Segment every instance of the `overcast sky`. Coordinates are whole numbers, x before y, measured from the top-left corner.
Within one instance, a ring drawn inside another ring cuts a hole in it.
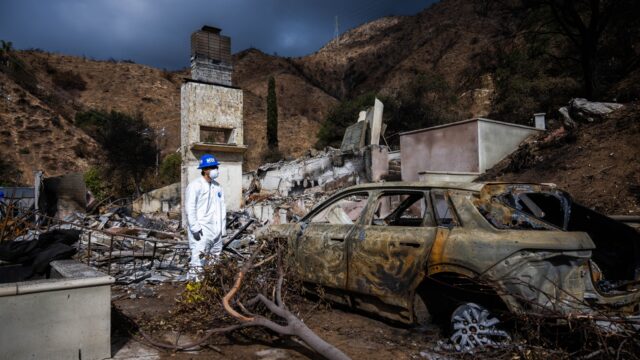
[[[285,56],[299,56],[311,53],[318,49],[334,36],[335,15],[338,16],[340,33],[365,22],[387,15],[413,15],[428,6],[436,0],[84,0],[0,0],[0,39],[12,41],[16,49],[40,48],[47,51],[86,56],[98,59],[129,59],[139,63],[170,69],[177,69],[187,66],[189,61],[189,38],[191,33],[206,24],[223,28],[223,34],[230,36],[234,53],[252,46],[270,54],[275,53]]]

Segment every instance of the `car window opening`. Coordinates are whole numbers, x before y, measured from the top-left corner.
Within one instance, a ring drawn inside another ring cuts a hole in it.
[[[458,223],[451,205],[446,194],[440,191],[433,191],[432,194],[433,205],[435,211],[436,219],[438,226],[452,227],[458,225]]]
[[[564,228],[566,215],[565,207],[561,199],[551,194],[545,193],[525,193],[519,195],[516,207],[518,210],[522,210],[559,228]]]
[[[509,217],[504,217],[499,214],[505,210],[499,210],[493,207],[490,210],[485,207],[479,209],[488,221],[497,228],[519,230],[550,230],[565,229],[567,223],[568,209],[568,200],[551,193],[506,193],[492,198],[516,210],[510,212]]]
[[[340,199],[322,210],[310,219],[310,223],[344,225],[350,225],[356,223],[360,218],[367,203],[368,198],[368,194],[355,194]]]
[[[372,225],[381,226],[411,226],[418,227],[423,225],[425,216],[429,213],[427,211],[428,207],[424,193],[420,192],[412,193],[395,193],[383,194],[378,198],[372,220]]]

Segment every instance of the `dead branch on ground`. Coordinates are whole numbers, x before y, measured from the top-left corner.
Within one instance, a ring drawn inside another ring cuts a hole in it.
[[[256,258],[263,250],[266,244],[262,243],[242,265],[236,274],[232,285],[221,299],[223,311],[239,323],[230,326],[213,328],[205,331],[202,337],[188,344],[170,344],[154,339],[144,331],[139,330],[146,342],[156,347],[178,351],[194,349],[206,343],[211,336],[250,327],[261,327],[266,328],[281,336],[291,336],[300,339],[305,346],[328,359],[349,359],[349,357],[336,347],[326,342],[305,325],[303,321],[287,308],[283,299],[283,288],[285,273],[280,244],[276,244],[275,254],[268,256],[260,262],[254,264]],[[243,304],[242,299],[235,300],[239,295],[248,276],[252,270],[258,269],[262,270],[261,266],[270,263],[277,258],[276,270],[277,278],[270,298],[259,292]],[[259,310],[264,314],[258,314]],[[224,284],[220,286],[225,289]]]

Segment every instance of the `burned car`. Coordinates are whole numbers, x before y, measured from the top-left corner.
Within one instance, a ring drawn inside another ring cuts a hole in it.
[[[416,321],[416,304],[422,300],[434,320],[452,321],[459,342],[474,342],[485,334],[496,334],[496,320],[489,312],[519,313],[568,316],[604,310],[622,313],[638,313],[640,299],[640,233],[631,227],[574,202],[570,195],[551,184],[484,183],[422,183],[391,182],[354,186],[336,193],[296,223],[271,226],[262,236],[286,240],[292,253],[291,259],[302,280],[311,285],[309,289],[321,288],[328,299],[409,324]]]

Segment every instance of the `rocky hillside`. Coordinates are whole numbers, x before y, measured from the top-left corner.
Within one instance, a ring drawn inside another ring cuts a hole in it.
[[[521,145],[518,150],[484,174],[481,180],[492,181],[539,182],[541,181],[556,183],[560,188],[569,192],[577,201],[605,214],[640,215],[640,103],[631,103],[607,116],[592,123],[586,122],[574,128],[559,127]]]
[[[71,171],[84,171],[93,162],[99,161],[101,153],[95,142],[72,124],[76,112],[90,109],[113,110],[129,114],[141,114],[151,127],[165,130],[165,135],[158,140],[165,155],[179,148],[180,106],[180,86],[184,78],[189,76],[188,71],[170,72],[129,62],[103,61],[36,51],[17,51],[14,55],[23,62],[23,67],[31,74],[28,83],[22,83],[0,72],[0,92],[4,100],[0,105],[0,123],[3,129],[2,149],[5,163],[17,169],[22,175],[17,180],[21,183],[31,183],[33,170],[43,169],[50,177]],[[313,146],[319,125],[336,100],[310,84],[285,60],[272,57],[255,50],[248,50],[236,55],[235,84],[244,89],[245,143],[250,146],[246,156],[246,169],[253,169],[261,163],[266,151],[266,96],[268,76],[276,77],[280,127],[279,132],[281,153],[286,156],[297,157]],[[74,82],[85,84],[77,87]],[[311,135],[298,136],[302,133]]]
[[[276,84],[276,93],[278,109],[278,127],[279,149],[286,157],[298,157],[315,145],[316,135],[321,123],[327,115],[329,110],[337,103],[336,99],[314,85],[286,59],[267,55],[255,49],[249,49],[234,55],[234,84],[244,90],[244,111],[245,143],[250,147],[246,155],[247,169],[253,169],[261,164],[267,151],[266,130],[266,104],[268,80],[270,76],[274,77]]]
[[[61,115],[60,111],[15,83],[4,74],[0,72],[0,152],[2,156],[0,170],[3,179],[16,181],[20,183],[33,183],[33,175],[36,170],[44,169],[48,175],[54,175],[85,170],[91,162],[100,159],[101,151],[94,140],[73,125],[69,118]]]
[[[450,83],[455,83],[474,52],[483,49],[490,34],[478,36],[463,30],[468,24],[451,15],[452,10],[466,18],[475,18],[473,6],[463,1],[449,0],[430,8],[415,16],[382,18],[351,30],[341,36],[339,45],[330,43],[312,55],[298,58],[284,58],[267,55],[255,49],[246,50],[234,55],[234,83],[245,90],[245,141],[250,147],[246,157],[246,169],[253,169],[261,163],[266,153],[266,93],[268,77],[276,78],[279,116],[279,141],[282,154],[289,157],[299,156],[315,144],[317,131],[328,112],[339,100],[356,96],[361,93],[372,91],[388,94],[394,93],[420,72],[441,71]],[[74,133],[56,141],[62,149],[71,149],[79,141],[91,143],[90,139],[72,127],[76,111],[92,109],[113,110],[131,114],[141,113],[146,121],[156,129],[165,128],[165,137],[158,140],[166,155],[179,147],[179,89],[183,78],[188,76],[188,71],[170,72],[134,63],[118,61],[101,61],[37,51],[17,51],[17,56],[23,61],[28,72],[34,74],[34,89],[25,89],[8,77],[2,76],[3,96],[15,98],[19,92],[31,100],[19,104],[8,100],[0,111],[0,120],[15,142],[4,141],[6,162],[17,164],[23,175],[22,182],[29,182],[33,168],[41,166],[52,176],[66,171],[84,169],[99,157],[99,149],[84,147],[88,152],[80,157],[71,150],[41,154],[20,136],[35,139],[41,132],[26,125],[36,112],[48,112],[43,118],[57,118]],[[477,105],[466,105],[465,115],[483,115],[489,111],[490,97],[485,96]],[[56,80],[64,76],[77,78],[86,85],[78,88]],[[40,125],[55,134],[58,128],[49,121]],[[14,118],[24,118],[24,125],[15,122]],[[482,94],[491,94],[490,83]]]
[[[496,42],[504,39],[500,34],[497,24],[501,19],[480,14],[475,2],[459,0],[450,0],[437,3],[414,16],[386,17],[362,25],[343,34],[338,43],[332,41],[314,54],[292,60],[311,81],[329,93],[340,99],[349,98],[371,91],[386,95],[395,95],[420,74],[432,77],[442,77],[462,101],[459,108],[463,110],[461,116],[486,115],[491,111],[489,97],[475,99],[474,90],[483,89],[490,94],[493,90],[493,84],[482,80],[489,74],[470,71],[476,69],[471,65],[480,54],[490,55]],[[470,106],[475,101],[479,106]]]
[[[266,98],[268,77],[275,77],[278,101],[280,151],[286,157],[297,157],[316,144],[318,131],[334,106],[364,94],[375,93],[406,107],[394,113],[406,114],[408,119],[384,120],[397,122],[395,130],[476,116],[494,116],[498,119],[526,123],[533,112],[548,111],[551,118],[558,104],[576,96],[577,82],[572,69],[556,67],[554,62],[540,56],[521,55],[531,51],[530,40],[513,35],[521,19],[503,9],[487,6],[490,2],[459,0],[443,0],[414,16],[386,17],[364,24],[341,35],[339,42],[332,41],[314,53],[304,57],[288,58],[267,55],[256,49],[248,49],[234,55],[234,84],[244,89],[245,143],[250,146],[246,155],[245,170],[255,169],[268,154],[266,150]],[[22,60],[29,79],[20,81],[0,73],[0,123],[3,128],[3,164],[14,164],[22,173],[21,182],[30,182],[32,170],[41,166],[50,175],[85,169],[93,161],[99,161],[100,151],[91,140],[72,124],[76,112],[91,109],[114,110],[131,114],[141,113],[146,121],[156,129],[165,128],[165,137],[158,140],[166,155],[179,147],[180,87],[189,70],[170,72],[124,61],[99,61],[38,51],[16,51],[15,55]],[[623,81],[606,94],[611,100],[623,93],[626,100],[638,95],[637,81]],[[640,47],[633,47],[626,53],[612,57],[610,63],[615,63]],[[421,112],[417,122],[412,115],[417,111]]]

